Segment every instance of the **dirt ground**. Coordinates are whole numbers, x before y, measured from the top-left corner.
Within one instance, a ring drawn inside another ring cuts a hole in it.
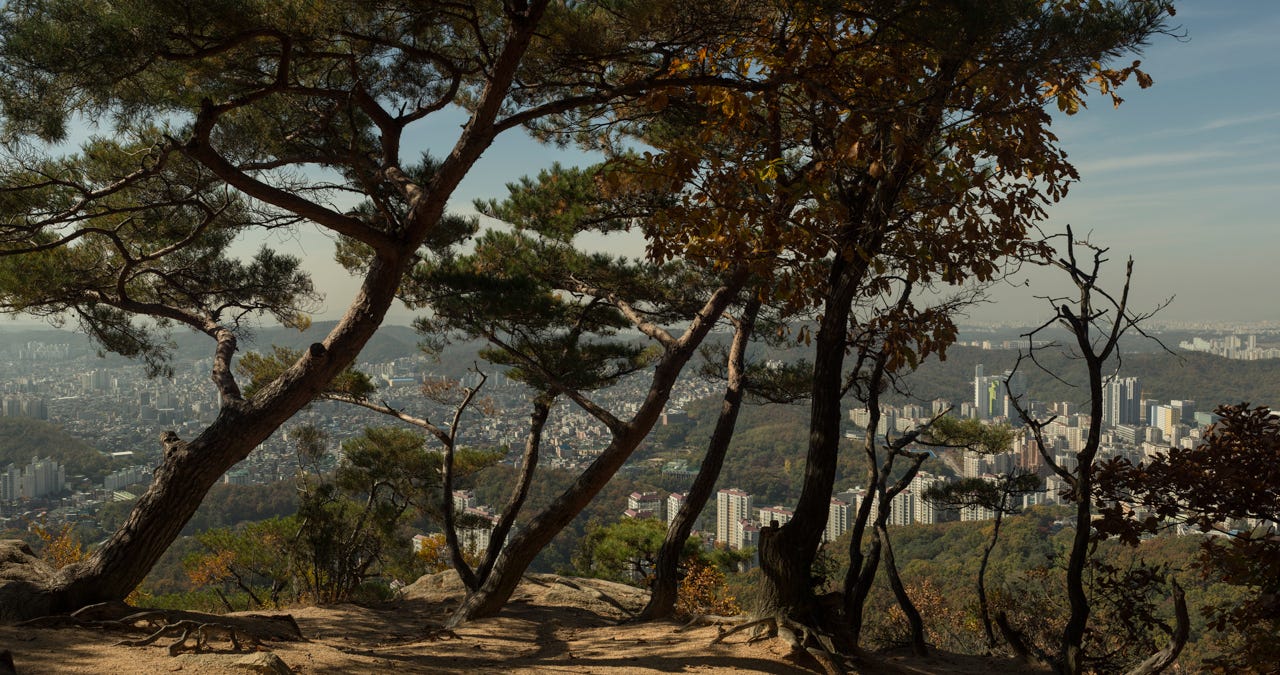
[[[406,588],[403,599],[382,608],[342,605],[289,609],[305,640],[264,644],[292,673],[500,673],[507,675],[538,673],[813,673],[818,666],[786,659],[787,648],[774,640],[751,642],[745,632],[732,636],[723,644],[711,644],[720,629],[713,627],[688,628],[674,622],[626,623],[626,619],[643,605],[644,591],[614,583],[534,574],[526,578],[506,610],[496,618],[475,621],[451,633],[437,627],[462,596],[456,578],[436,574]],[[236,663],[247,658],[263,659],[264,653],[233,652],[230,642],[215,641],[213,653],[169,655],[166,639],[145,647],[115,646],[116,641],[138,637],[99,629],[0,627],[0,649],[10,649],[19,675],[168,673],[215,674],[287,671]],[[928,659],[880,655],[868,657],[863,673],[947,673],[980,675],[1029,672],[1023,665],[983,658],[941,654]]]

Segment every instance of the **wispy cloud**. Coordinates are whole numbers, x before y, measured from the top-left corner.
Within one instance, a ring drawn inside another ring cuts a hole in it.
[[[1179,152],[1149,153],[1081,162],[1076,164],[1082,175],[1112,171],[1169,167],[1182,167],[1230,157],[1235,155],[1219,150],[1197,150]]]
[[[1280,112],[1269,113],[1239,117],[1222,118],[1208,122],[1200,127],[1200,130],[1205,131],[1214,130],[1266,121],[1276,119],[1280,119]]]

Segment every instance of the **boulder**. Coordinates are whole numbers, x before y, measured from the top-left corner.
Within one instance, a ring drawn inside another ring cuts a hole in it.
[[[237,668],[270,675],[289,675],[293,672],[285,662],[272,652],[254,652],[236,660],[233,665]]]
[[[20,540],[0,540],[0,623],[8,624],[51,614],[52,600],[46,589],[57,572],[54,568],[37,557],[26,543]]]

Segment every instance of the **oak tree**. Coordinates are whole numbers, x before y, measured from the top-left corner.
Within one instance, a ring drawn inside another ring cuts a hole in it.
[[[1250,591],[1243,601],[1213,605],[1204,610],[1214,631],[1237,633],[1235,643],[1212,663],[1215,668],[1233,672],[1264,672],[1280,659],[1276,637],[1280,629],[1280,542],[1276,535],[1280,517],[1280,421],[1267,406],[1223,405],[1215,410],[1218,419],[1194,448],[1172,448],[1135,465],[1119,457],[1098,466],[1098,531],[1133,542],[1140,536],[1182,524],[1216,536],[1204,538],[1196,564],[1205,574]]]

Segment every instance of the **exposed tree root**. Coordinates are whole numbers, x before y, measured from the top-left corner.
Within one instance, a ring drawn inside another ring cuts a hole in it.
[[[682,632],[692,627],[713,626],[719,627],[736,625],[742,623],[747,620],[745,616],[732,616],[710,615],[703,614],[692,617],[689,621],[679,628],[675,629],[675,632]]]
[[[718,644],[734,634],[749,630],[753,632],[746,642],[751,643],[770,638],[776,638],[788,647],[790,654],[794,656],[806,656],[814,661],[827,675],[845,675],[848,671],[844,657],[840,655],[831,637],[822,631],[785,617],[768,616],[755,619],[740,619],[731,629],[721,630],[710,644]],[[708,617],[712,619],[723,619],[727,617]],[[716,623],[718,627],[724,624]]]
[[[291,615],[260,615],[219,616],[176,610],[138,610],[122,603],[104,603],[83,608],[71,614],[41,617],[24,622],[18,625],[45,628],[82,628],[146,634],[142,639],[117,642],[121,646],[143,646],[152,644],[164,637],[176,637],[175,641],[169,645],[170,655],[191,652],[212,651],[211,641],[222,639],[230,642],[234,651],[244,651],[246,647],[260,647],[263,641],[297,641],[302,639],[301,631]]]
[[[245,650],[241,640],[253,647],[258,647],[262,644],[254,637],[225,624],[213,623],[201,623],[189,620],[184,620],[174,623],[166,624],[148,636],[139,640],[127,640],[119,642],[114,646],[133,646],[137,647],[150,645],[164,637],[178,637],[167,647],[171,657],[188,652],[198,653],[215,650],[209,644],[214,638],[222,637],[231,642],[233,650],[237,652]],[[194,637],[195,641],[189,644],[188,640]]]
[[[771,616],[758,619],[741,621],[727,631],[721,630],[716,638],[712,640],[711,644],[716,644],[737,633],[752,629],[753,633],[748,642],[754,642],[765,637],[774,637],[777,632],[777,620]],[[770,627],[762,631],[766,626]]]
[[[426,630],[422,638],[433,642],[447,640],[462,640],[461,636],[449,628],[442,626],[432,626]]]

